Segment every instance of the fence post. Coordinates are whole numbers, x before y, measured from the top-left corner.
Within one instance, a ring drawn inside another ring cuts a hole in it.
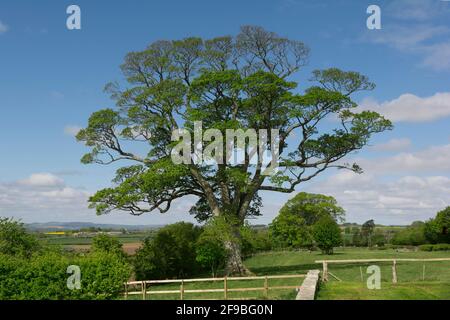
[[[125,283],[125,298],[127,301],[128,297],[128,283]]]
[[[328,266],[326,261],[323,261],[323,280],[324,282],[328,281]]]
[[[143,300],[146,300],[146,282],[144,281],[142,281],[142,290]]]
[[[425,281],[425,277],[426,267],[424,262],[423,267],[422,280]]]
[[[360,266],[360,272],[361,282],[364,282],[363,271],[362,270],[362,266]]]
[[[265,276],[264,287],[265,294],[265,298],[268,299],[268,293],[269,289],[268,284],[268,278],[269,277]]]
[[[224,280],[224,299],[227,300],[227,278],[225,275]]]
[[[397,275],[396,264],[396,260],[393,260],[392,273],[392,283],[395,284],[397,283]]]
[[[184,280],[181,281],[180,290],[180,300],[183,300],[184,298]]]

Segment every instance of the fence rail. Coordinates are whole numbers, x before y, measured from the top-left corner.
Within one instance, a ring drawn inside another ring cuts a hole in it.
[[[124,284],[125,288],[124,296],[126,300],[131,295],[142,295],[142,299],[145,300],[147,295],[170,294],[180,294],[180,300],[183,300],[186,293],[224,293],[224,299],[228,299],[228,293],[235,292],[263,291],[266,298],[268,297],[269,290],[292,289],[299,289],[301,285],[295,286],[269,286],[269,280],[274,279],[282,279],[303,278],[307,276],[304,274],[295,274],[293,275],[281,275],[263,276],[241,277],[204,278],[190,279],[160,280],[131,281]],[[227,284],[231,281],[243,281],[246,280],[264,280],[264,286],[260,287],[236,288],[229,288]],[[216,289],[185,289],[185,283],[194,283],[196,282],[223,282],[223,287]],[[166,284],[170,284],[173,283],[180,283],[180,288],[175,290],[150,290],[151,285]],[[129,291],[129,286],[140,286],[140,291]]]
[[[319,263],[323,265],[323,274],[322,281],[328,281],[328,275],[331,275],[336,278],[333,274],[328,271],[328,264],[341,264],[360,263],[383,262],[393,262],[392,269],[392,283],[397,283],[397,262],[427,262],[446,261],[450,261],[450,258],[431,258],[425,259],[403,258],[387,258],[383,259],[365,259],[343,260],[318,260],[314,263]],[[423,278],[425,278],[425,267],[423,267],[423,274],[424,272]],[[337,280],[341,281],[340,279]]]

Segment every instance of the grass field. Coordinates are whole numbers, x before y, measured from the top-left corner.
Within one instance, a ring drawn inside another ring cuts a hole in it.
[[[344,281],[339,282],[330,277],[330,281],[326,284],[322,285],[318,293],[318,299],[450,299],[450,261],[444,262],[426,262],[425,267],[425,282],[423,278],[423,262],[397,262],[398,284],[392,285],[391,263],[376,263],[381,267],[381,290],[369,290],[366,286],[367,276],[366,272],[368,264],[360,264],[330,265],[328,270]],[[321,264],[314,263],[315,260],[325,260],[383,258],[445,258],[450,257],[450,252],[433,252],[385,250],[371,250],[363,248],[347,248],[343,250],[337,250],[333,256],[324,256],[319,252],[301,252],[291,251],[262,253],[249,258],[245,262],[246,266],[256,275],[260,276],[271,275],[304,274],[310,269],[321,269]],[[260,291],[254,292],[233,292],[228,295],[228,299],[264,299],[264,293]],[[296,294],[295,290],[269,290],[269,299],[294,299]],[[257,287],[263,287],[263,280],[252,280],[250,281],[237,281],[229,282],[228,288]],[[223,282],[216,283],[193,283],[185,285],[185,289],[216,289],[223,288]],[[185,299],[223,299],[223,293],[208,293],[185,294]],[[270,285],[300,285],[304,279],[270,279]],[[155,290],[179,290],[179,284],[162,285],[151,287]],[[179,294],[151,295],[149,299],[179,299]],[[130,296],[130,299],[142,299],[142,296]],[[361,279],[361,269],[363,273],[363,279]]]
[[[80,252],[84,252],[89,251],[92,242],[93,236],[80,237],[68,236],[69,235],[63,236],[48,235],[41,238],[41,241],[49,245],[57,246],[61,246],[64,248]],[[129,255],[133,255],[136,251],[142,244],[144,239],[155,234],[151,231],[149,232],[135,232],[128,234],[123,234],[115,236],[123,245],[123,251]]]
[[[88,245],[92,243],[93,237],[85,237],[63,236],[47,236],[40,240],[52,245],[63,245],[61,246],[70,245]],[[148,233],[142,232],[143,233],[122,234],[124,235],[113,236],[116,238],[122,243],[134,243],[143,241],[147,237],[152,235],[152,233]]]
[[[321,286],[317,299],[320,300],[450,300],[450,283],[440,282],[432,282],[427,281],[423,282],[407,282],[394,285],[390,283],[382,283],[380,290],[369,290],[364,283],[358,282],[331,282]]]

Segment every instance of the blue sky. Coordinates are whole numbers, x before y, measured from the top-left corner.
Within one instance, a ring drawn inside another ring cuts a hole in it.
[[[191,199],[180,201],[169,214],[132,217],[120,212],[101,218],[86,208],[86,197],[97,189],[108,186],[114,172],[114,167],[84,166],[78,160],[87,150],[73,138],[73,131],[84,126],[91,112],[114,105],[102,89],[107,82],[122,79],[119,67],[126,53],[142,49],[155,40],[200,36],[205,38],[238,33],[240,25],[255,24],[290,38],[303,41],[312,49],[309,64],[295,78],[301,90],[306,87],[312,69],[332,67],[358,71],[369,76],[378,86],[374,91],[356,96],[361,108],[377,110],[394,120],[395,129],[374,139],[366,150],[349,158],[358,159],[367,171],[360,177],[347,172],[331,172],[297,189],[334,195],[346,210],[348,220],[361,222],[371,218],[381,223],[408,223],[414,220],[428,218],[450,203],[450,17],[450,2],[435,0],[401,0],[379,1],[350,0],[210,1],[24,1],[5,0],[0,3],[0,143],[2,154],[0,161],[0,216],[14,216],[27,222],[42,221],[84,221],[126,223],[166,223],[191,218],[186,214]],[[289,196],[264,194],[264,216],[255,222],[269,223]],[[71,4],[79,5],[82,12],[82,29],[69,31],[66,27],[66,8]],[[382,30],[366,29],[367,8],[372,3],[381,7]]]

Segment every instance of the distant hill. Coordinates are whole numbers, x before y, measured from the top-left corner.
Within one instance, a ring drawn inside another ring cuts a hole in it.
[[[162,227],[165,225],[131,225],[109,224],[99,224],[87,222],[49,222],[45,223],[26,223],[25,226],[28,229],[34,231],[44,231],[67,230],[76,230],[90,228],[96,228],[118,230],[124,229],[129,230],[148,230],[157,229]]]

